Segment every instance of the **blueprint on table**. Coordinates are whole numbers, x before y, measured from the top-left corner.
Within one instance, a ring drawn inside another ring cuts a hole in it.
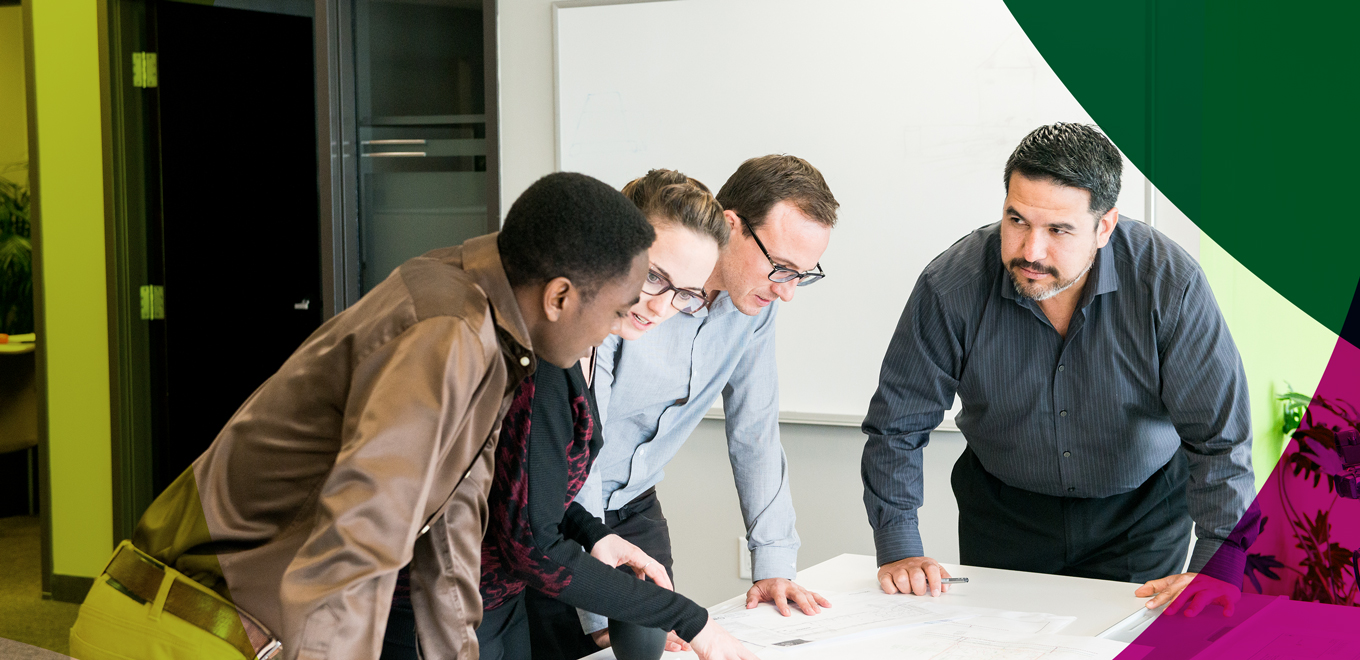
[[[804,615],[794,607],[792,616],[784,617],[772,606],[764,605],[747,611],[742,602],[713,610],[712,617],[735,637],[754,649],[818,646],[831,640],[841,642],[903,629],[967,621],[975,627],[1018,634],[1049,634],[1057,632],[1076,618],[1049,614],[1006,611],[987,608],[952,605],[899,595],[889,595],[875,588],[846,594],[824,594],[835,605],[814,616]]]
[[[1112,660],[1126,648],[1126,643],[1097,638],[1022,632],[991,627],[984,617],[957,622],[920,626],[908,629],[894,629],[868,637],[824,642],[813,648],[798,647],[760,650],[757,655],[766,660],[786,660],[835,657],[852,654],[857,658],[906,660]]]

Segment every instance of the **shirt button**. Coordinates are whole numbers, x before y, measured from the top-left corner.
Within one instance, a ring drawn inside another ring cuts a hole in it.
[[[1069,413],[1065,410],[1063,410],[1059,413],[1061,417],[1067,417]]]
[[[1058,371],[1061,372],[1065,370],[1065,366],[1063,365],[1059,365],[1058,367]]]
[[[1070,487],[1066,490],[1068,490],[1068,492],[1075,492],[1075,487]]]
[[[1064,451],[1063,454],[1064,457],[1069,457],[1071,456],[1071,452],[1069,451]]]
[[[519,361],[520,365],[525,367],[529,366],[530,362],[530,358],[526,356],[522,356]]]
[[[420,532],[419,535],[423,535],[429,531],[430,527],[429,525],[425,525]]]

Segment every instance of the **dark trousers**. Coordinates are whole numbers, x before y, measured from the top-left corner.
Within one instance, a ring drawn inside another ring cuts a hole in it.
[[[529,657],[529,626],[526,614],[524,593],[520,593],[495,609],[484,611],[482,622],[476,630],[480,651],[480,660],[520,660]],[[416,626],[413,611],[409,606],[394,606],[389,615],[381,653],[380,660],[418,660]]]
[[[525,592],[533,660],[575,660],[600,650],[590,635],[583,632],[579,617],[576,609],[530,588]],[[619,510],[606,512],[605,523],[619,536],[637,546],[655,560],[663,565],[673,580],[671,545],[668,526],[654,489],[649,489]],[[632,577],[631,568],[620,567]]]
[[[960,564],[1128,582],[1142,582],[1182,572],[1186,557],[1191,524],[1185,499],[1188,467],[1180,453],[1133,491],[1104,498],[1055,497],[1008,486],[986,471],[970,448],[965,450],[952,471],[952,484],[959,508]]]
[[[530,656],[530,628],[526,613],[526,595],[522,592],[492,610],[484,611],[482,622],[476,631],[480,649],[479,660],[522,660]]]
[[[380,656],[380,660],[415,660],[419,657],[417,649],[417,641],[413,611],[408,604],[394,604],[389,613]]]

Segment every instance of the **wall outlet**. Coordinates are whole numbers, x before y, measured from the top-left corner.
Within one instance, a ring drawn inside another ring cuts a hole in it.
[[[747,546],[747,541],[745,537],[737,536],[738,556],[738,578],[748,580],[752,579],[752,564],[751,553]]]

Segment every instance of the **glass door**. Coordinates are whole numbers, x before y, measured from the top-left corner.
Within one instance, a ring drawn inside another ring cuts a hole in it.
[[[354,110],[358,133],[358,236],[360,294],[367,293],[406,260],[436,248],[454,245],[489,231],[487,133],[482,0],[353,0]]]

